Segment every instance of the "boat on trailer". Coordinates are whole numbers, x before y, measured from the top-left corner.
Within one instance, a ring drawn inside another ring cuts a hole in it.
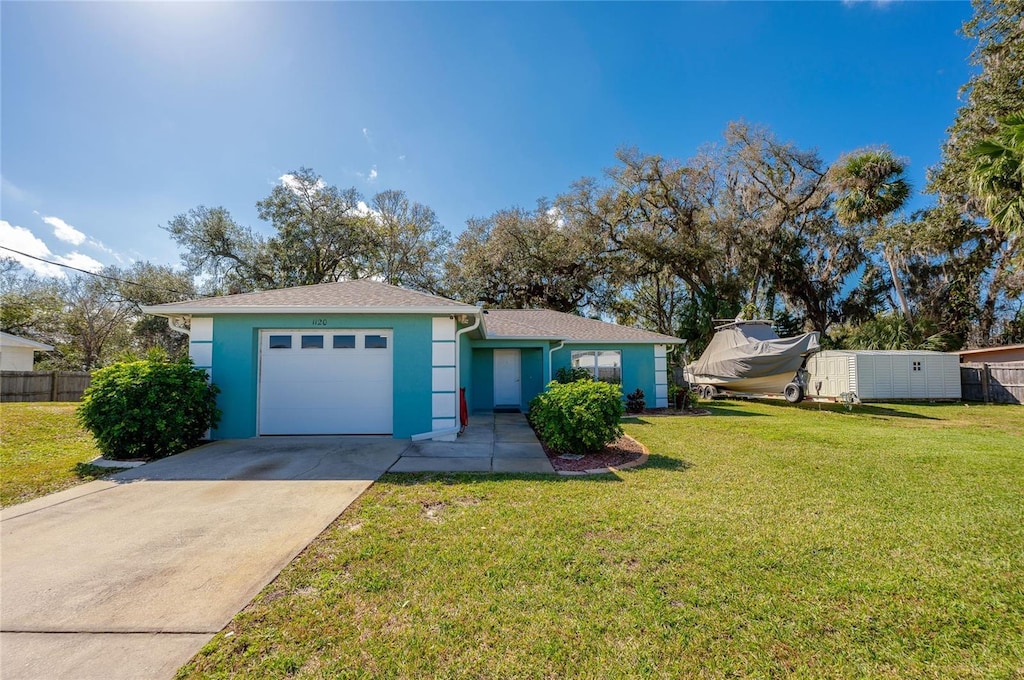
[[[716,333],[700,358],[685,367],[685,375],[688,382],[695,387],[701,397],[711,399],[720,395],[784,397],[792,404],[802,401],[806,392],[806,373],[803,369],[808,356],[820,351],[819,333],[812,332],[789,338],[781,338],[775,333],[771,320],[730,320],[715,327]]]

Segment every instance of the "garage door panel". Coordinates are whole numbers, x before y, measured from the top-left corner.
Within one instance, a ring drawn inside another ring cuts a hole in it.
[[[260,395],[260,434],[390,434],[393,430],[393,357],[391,331],[374,330],[313,333],[306,331],[276,331],[262,331],[259,385]],[[291,336],[290,348],[270,348],[270,336]],[[323,336],[323,348],[302,348],[302,337],[307,335],[307,345],[321,344],[316,336]],[[343,338],[335,348],[334,335],[355,336]],[[366,336],[371,336],[369,343],[379,348],[367,348]]]

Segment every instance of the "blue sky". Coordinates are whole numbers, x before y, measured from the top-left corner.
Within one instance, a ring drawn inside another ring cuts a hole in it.
[[[864,145],[886,144],[910,161],[910,177],[920,190],[959,105],[958,90],[968,78],[971,43],[956,32],[972,13],[969,2],[562,3],[41,3],[4,1],[0,6],[2,88],[0,104],[0,244],[87,268],[141,259],[176,265],[180,255],[161,225],[196,205],[224,206],[242,223],[266,230],[254,207],[285,173],[307,165],[338,187],[354,186],[367,197],[386,188],[404,189],[413,200],[428,204],[453,234],[462,230],[467,218],[557,195],[579,177],[599,175],[623,144],[676,159],[688,159],[703,143],[719,141],[727,122],[741,118],[771,127],[781,138],[818,149],[826,162]]]

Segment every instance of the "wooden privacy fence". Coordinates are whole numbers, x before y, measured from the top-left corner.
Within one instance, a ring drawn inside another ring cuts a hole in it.
[[[1024,362],[1009,362],[1007,363],[968,363],[960,365],[962,397],[965,401],[982,401],[987,402],[1020,404],[1024,403]]]
[[[39,371],[1,371],[0,376],[0,402],[54,401],[79,401],[90,382],[91,376],[89,372]]]

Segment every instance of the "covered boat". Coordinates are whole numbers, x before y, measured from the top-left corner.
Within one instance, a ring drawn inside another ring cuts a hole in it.
[[[804,382],[800,374],[807,357],[820,349],[818,332],[813,332],[790,338],[781,338],[774,332],[771,322],[766,320],[735,320],[716,327],[716,333],[700,358],[686,367],[687,380],[696,386],[700,395],[710,398],[722,391],[753,395],[783,395],[791,402],[802,401],[804,394]]]

